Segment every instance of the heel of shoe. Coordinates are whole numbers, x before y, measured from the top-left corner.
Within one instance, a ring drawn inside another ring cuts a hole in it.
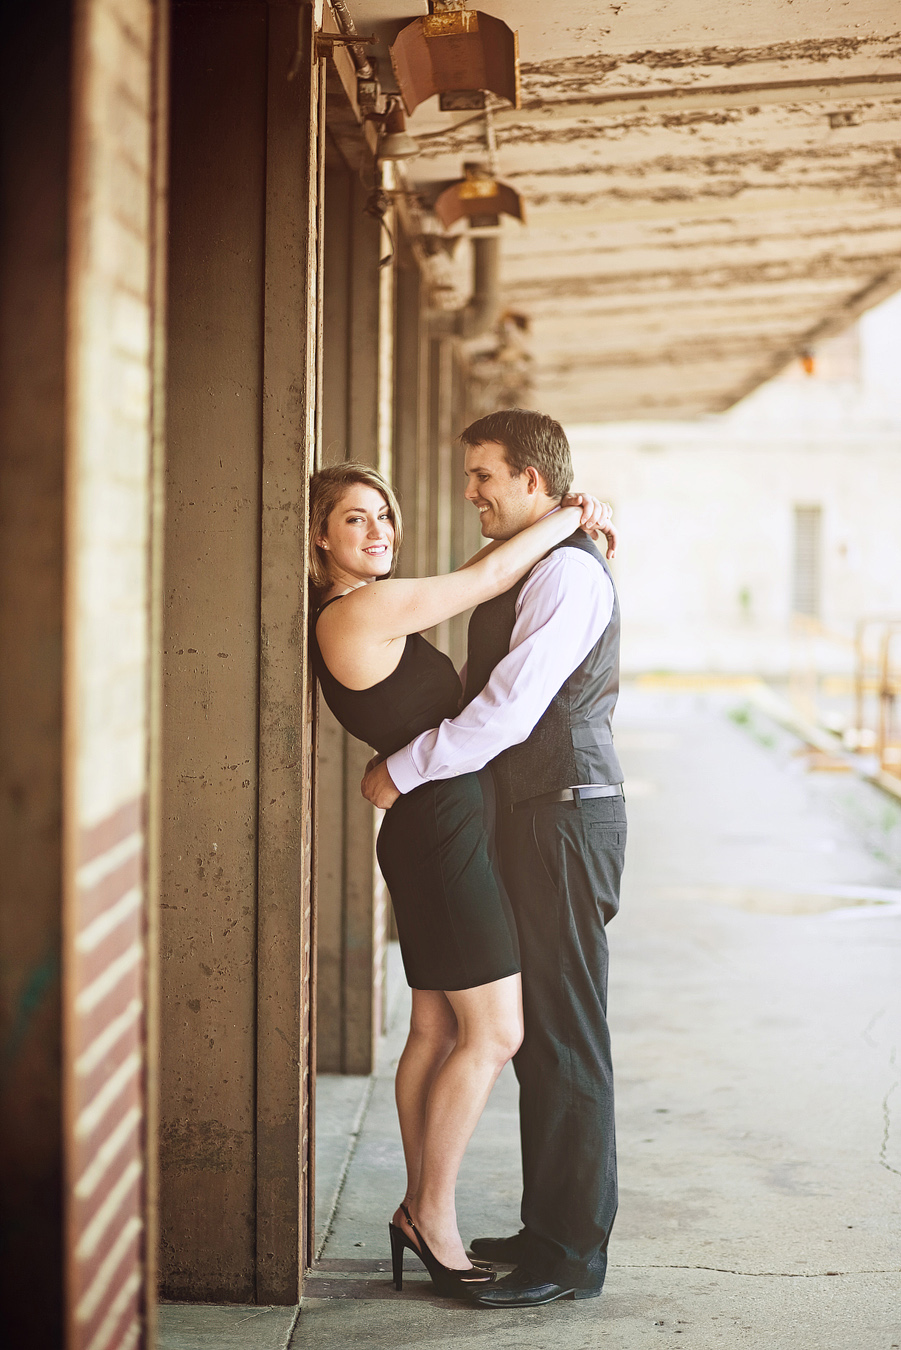
[[[435,1257],[422,1234],[416,1226],[406,1205],[402,1204],[401,1209],[412,1230],[417,1245],[401,1230],[393,1224],[389,1225],[392,1244],[392,1253],[394,1253],[395,1236],[400,1247],[401,1261],[404,1246],[409,1246],[425,1267],[437,1291],[444,1297],[469,1300],[476,1294],[491,1284],[497,1278],[494,1270],[489,1267],[469,1267],[459,1271],[446,1267]],[[396,1288],[400,1288],[396,1278]],[[395,1263],[395,1272],[399,1269]]]
[[[402,1230],[389,1221],[389,1232],[394,1286],[397,1292],[402,1292],[403,1282],[403,1263],[404,1251],[407,1244],[405,1236]]]

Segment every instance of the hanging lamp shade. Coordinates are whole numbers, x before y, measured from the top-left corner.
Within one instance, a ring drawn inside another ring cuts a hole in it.
[[[385,119],[380,139],[378,143],[377,156],[380,160],[400,160],[414,157],[420,153],[421,147],[418,141],[407,133],[405,116],[399,100],[394,99]]]
[[[390,51],[395,77],[408,113],[434,94],[488,90],[506,99],[516,107],[520,107],[520,84],[517,34],[503,21],[481,11],[460,10],[419,18],[400,31]]]
[[[511,186],[486,176],[471,175],[449,186],[438,196],[433,209],[446,230],[463,217],[467,218],[472,225],[496,224],[500,214],[506,214],[525,222],[523,199]]]

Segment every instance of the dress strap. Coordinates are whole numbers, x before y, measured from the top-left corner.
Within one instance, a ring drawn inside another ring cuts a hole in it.
[[[352,592],[348,591],[339,595],[335,596],[328,600],[318,607],[316,615],[317,619],[328,606],[334,603]]]

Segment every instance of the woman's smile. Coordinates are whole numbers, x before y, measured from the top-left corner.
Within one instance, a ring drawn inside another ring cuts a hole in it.
[[[389,574],[393,562],[395,531],[389,508],[381,493],[366,484],[352,484],[328,517],[326,535],[319,543],[328,553],[333,584],[346,587],[372,581]]]

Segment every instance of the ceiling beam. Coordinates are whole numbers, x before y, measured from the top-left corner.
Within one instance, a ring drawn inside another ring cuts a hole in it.
[[[806,103],[830,103],[860,100],[868,101],[896,97],[901,93],[901,73],[887,73],[860,77],[838,77],[833,79],[777,81],[712,86],[705,88],[666,88],[638,91],[619,91],[596,95],[588,100],[555,100],[528,104],[520,109],[504,108],[494,111],[495,124],[509,125],[560,120],[597,120],[601,116],[623,113],[663,113],[688,109],[723,109]],[[455,128],[449,125],[446,133],[451,134]]]
[[[840,334],[865,312],[901,289],[901,268],[894,267],[883,272],[850,297],[835,311],[790,344],[783,347],[770,357],[768,361],[737,389],[728,407],[738,402],[762,384],[778,375],[804,351]]]

